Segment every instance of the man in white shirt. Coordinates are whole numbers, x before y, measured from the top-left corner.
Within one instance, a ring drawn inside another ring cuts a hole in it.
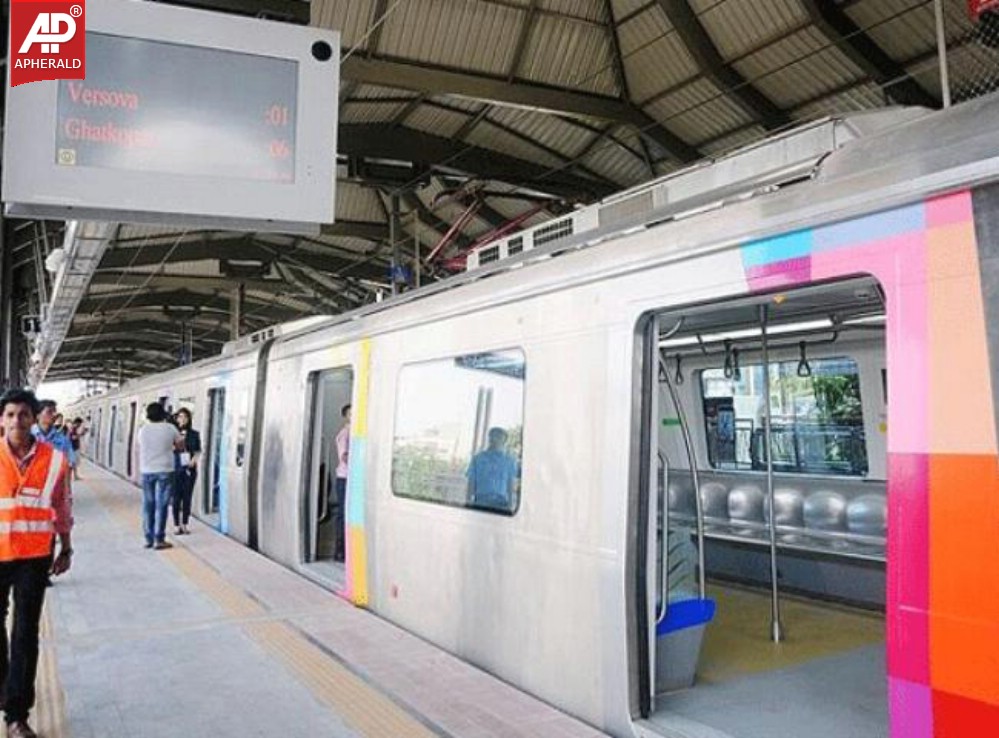
[[[176,428],[166,421],[169,416],[160,403],[150,403],[146,409],[146,417],[150,422],[140,428],[137,435],[137,456],[143,491],[143,526],[147,548],[164,549],[173,547],[165,538],[168,507],[173,494],[174,474],[174,450],[183,450],[183,438]]]

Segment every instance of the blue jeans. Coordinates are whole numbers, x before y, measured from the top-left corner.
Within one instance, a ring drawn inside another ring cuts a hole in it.
[[[174,472],[146,473],[141,474],[143,491],[143,526],[146,542],[150,544],[164,541],[168,508],[173,492]]]

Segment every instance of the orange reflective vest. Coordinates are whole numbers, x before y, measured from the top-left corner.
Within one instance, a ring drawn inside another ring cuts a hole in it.
[[[61,476],[65,474],[66,462],[63,453],[54,449],[50,444],[36,440],[35,453],[24,473],[5,439],[0,439],[0,521],[0,562],[47,556],[50,554],[55,528],[55,511],[52,505],[52,494]]]

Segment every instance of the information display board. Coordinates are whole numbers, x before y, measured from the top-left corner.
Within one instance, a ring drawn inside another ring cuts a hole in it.
[[[3,195],[6,213],[16,216],[106,220],[315,233],[321,224],[332,222],[335,181],[339,38],[328,31],[129,0],[90,0],[87,7],[86,79],[33,82],[8,89]]]
[[[295,135],[298,65],[295,61],[90,32],[86,41],[90,68],[86,80],[60,80],[57,110],[56,163],[65,166],[94,166],[141,171],[291,182],[295,179]],[[165,76],[159,70],[171,70]]]

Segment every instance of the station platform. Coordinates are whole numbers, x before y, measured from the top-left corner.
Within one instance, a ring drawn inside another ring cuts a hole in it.
[[[138,488],[87,463],[74,489],[74,567],[49,590],[43,616],[37,704],[30,721],[43,738],[244,738],[274,736],[285,738],[420,738],[432,736],[526,738],[594,738],[601,733],[364,610],[355,607],[309,581],[197,522],[189,536],[171,537],[175,548],[159,551],[143,549]]]

